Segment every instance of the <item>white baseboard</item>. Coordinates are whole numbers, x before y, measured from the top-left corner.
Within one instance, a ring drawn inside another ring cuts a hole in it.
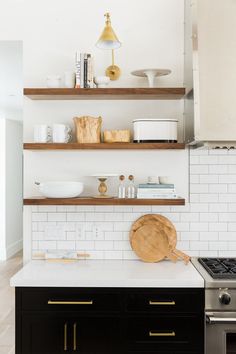
[[[6,250],[6,259],[8,259],[21,250],[22,250],[23,246],[23,239],[21,239],[17,241],[8,246]]]

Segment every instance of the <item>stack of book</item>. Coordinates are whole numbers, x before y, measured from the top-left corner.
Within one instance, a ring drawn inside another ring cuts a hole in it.
[[[137,198],[142,199],[171,199],[178,198],[178,197],[175,190],[174,184],[150,184],[146,183],[148,184],[139,184],[137,191]]]
[[[93,58],[91,54],[85,53],[81,53],[77,52],[76,55],[76,83],[75,87],[78,88],[93,88],[94,86],[93,77],[94,79],[94,63]]]

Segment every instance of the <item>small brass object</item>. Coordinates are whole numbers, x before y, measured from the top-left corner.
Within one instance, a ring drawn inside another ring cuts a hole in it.
[[[48,305],[91,305],[93,304],[93,300],[87,301],[56,301],[48,300]]]
[[[170,332],[156,332],[150,331],[149,334],[150,337],[175,337],[176,335],[174,331]]]
[[[166,301],[168,302],[154,301],[150,300],[149,303],[149,305],[168,305],[166,306],[171,305],[175,305],[175,301],[168,301],[170,302]]]

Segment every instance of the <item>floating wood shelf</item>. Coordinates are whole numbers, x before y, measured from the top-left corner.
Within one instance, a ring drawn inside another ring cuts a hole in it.
[[[185,143],[92,143],[88,144],[68,143],[25,143],[23,148],[26,150],[146,150],[146,149],[150,150],[154,149],[159,150],[157,149],[163,150],[178,149],[185,149]]]
[[[24,199],[24,205],[122,205],[126,206],[145,205],[185,205],[185,199],[180,198],[176,199],[133,199],[103,198],[94,198],[90,197],[72,198],[54,199],[39,197],[35,197],[29,198]]]
[[[181,99],[184,97],[186,90],[182,87],[176,88],[100,88],[86,89],[64,88],[24,88],[24,95],[31,99],[36,100],[174,100]]]

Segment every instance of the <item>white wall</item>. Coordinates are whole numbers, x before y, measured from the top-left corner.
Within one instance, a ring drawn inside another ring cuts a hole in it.
[[[23,185],[22,176],[22,164],[23,116],[23,62],[22,41],[0,41],[0,197],[0,259],[5,259],[10,257],[22,248],[22,183]]]
[[[6,146],[5,141],[6,137],[5,130],[5,124],[6,126],[5,120],[1,119],[0,120],[0,172],[0,225],[0,260],[6,258],[6,187],[6,176],[5,172],[6,160]]]
[[[22,152],[23,136],[23,123],[11,120],[6,120],[6,246],[7,258],[14,254],[22,248],[23,230],[22,214],[23,210],[22,200],[23,172],[23,156]]]
[[[23,45],[22,41],[17,41],[13,40],[9,41],[5,40],[0,42],[0,118],[5,118],[15,120],[23,120],[23,114],[22,110],[23,100],[22,90],[23,76]]]
[[[58,74],[63,75],[64,71],[74,69],[74,56],[76,50],[86,51],[94,54],[96,74],[103,74],[104,70],[111,60],[109,52],[96,49],[95,44],[104,26],[103,15],[108,9],[111,13],[113,26],[122,43],[122,47],[116,51],[116,59],[122,70],[121,80],[112,83],[113,86],[145,86],[147,81],[130,75],[131,71],[138,68],[153,67],[166,67],[172,70],[172,75],[160,79],[158,86],[183,86],[183,38],[184,0],[151,0],[144,4],[133,0],[129,1],[119,0],[95,2],[91,0],[87,1],[55,1],[44,1],[39,4],[32,5],[31,1],[26,1],[15,2],[15,9],[11,7],[12,1],[4,5],[9,16],[14,19],[14,28],[5,22],[0,25],[4,34],[4,29],[8,38],[15,38],[17,29],[17,37],[24,40],[24,76],[25,86],[45,86],[45,79],[48,74]],[[85,193],[94,193],[96,182],[85,177],[90,174],[104,172],[129,174],[133,173],[138,181],[150,174],[172,175],[180,195],[187,197],[188,193],[188,156],[187,151],[154,153],[146,152],[95,152],[61,153],[36,153],[26,152],[24,156],[25,166],[24,182],[25,196],[37,195],[38,192],[34,185],[34,180],[79,179],[85,181],[87,185]],[[24,114],[24,141],[33,141],[33,125],[37,123],[48,123],[61,122],[68,123],[73,127],[72,117],[86,114],[103,117],[103,129],[110,128],[132,128],[132,119],[143,117],[165,117],[178,118],[181,124],[183,114],[182,102],[178,101],[64,101],[32,101],[25,97]],[[182,129],[179,128],[179,140],[182,140]],[[180,172],[178,165],[185,166]],[[115,193],[115,185],[111,192]]]

